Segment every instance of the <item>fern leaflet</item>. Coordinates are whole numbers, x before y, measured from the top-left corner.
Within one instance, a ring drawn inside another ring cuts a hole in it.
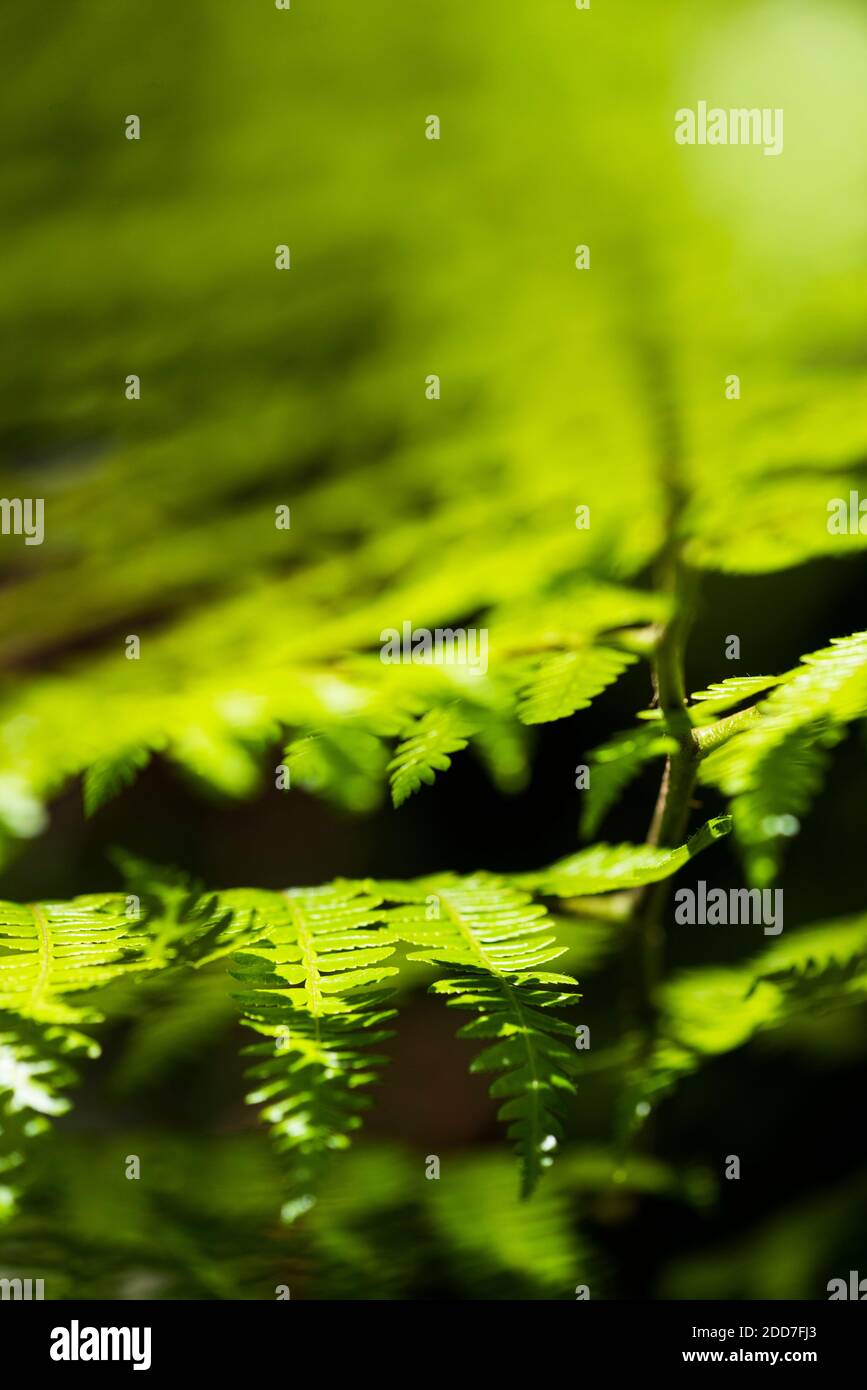
[[[519,716],[525,724],[535,724],[564,718],[591,704],[593,698],[614,682],[626,668],[638,659],[633,653],[602,646],[546,654],[538,659],[534,672],[524,688],[519,705]]]
[[[236,890],[221,894],[220,903],[244,919],[254,919],[261,935],[254,945],[236,956],[232,973],[244,988],[236,995],[247,1025],[268,1040],[246,1050],[257,1059],[249,1073],[258,1083],[247,1101],[264,1106],[262,1113],[280,1150],[296,1152],[303,1160],[346,1147],[360,1123],[359,1113],[368,1103],[359,1092],[373,1081],[383,1058],[368,1051],[389,1035],[382,1025],[392,1016],[383,982],[398,971],[384,963],[394,952],[391,935],[383,929],[379,899],[349,884],[284,892]]]
[[[111,756],[96,761],[86,769],[83,781],[83,797],[85,813],[88,817],[94,815],[102,806],[135,780],[139,772],[150,762],[151,750],[147,746],[139,745],[120,750]]]
[[[556,897],[576,897],[634,888],[668,878],[693,857],[727,834],[732,827],[729,817],[718,817],[708,822],[683,845],[669,849],[646,845],[596,845],[559,861],[548,868],[514,876],[512,881],[541,894]]]
[[[399,806],[424,783],[428,785],[434,783],[436,771],[443,771],[451,765],[450,755],[465,748],[469,737],[475,730],[465,716],[452,705],[429,710],[413,725],[409,734],[399,746],[394,757],[388,766],[391,777],[392,796],[395,807]]]
[[[592,768],[590,780],[583,802],[581,830],[583,838],[590,838],[626,787],[651,760],[675,752],[677,742],[656,726],[624,731],[590,753]]]
[[[76,898],[68,902],[46,902],[28,906],[10,903],[0,903],[0,1008],[38,1022],[64,1024],[100,1018],[98,1014],[68,997],[100,989],[117,976],[139,966],[143,955],[144,937],[132,933],[133,922],[125,915],[124,899],[113,893]]]
[[[743,849],[751,881],[765,887],[776,876],[783,837],[798,830],[797,818],[806,809],[820,785],[826,760],[824,750],[840,740],[844,725],[867,714],[867,633],[857,633],[803,658],[803,665],[787,676],[758,708],[758,719],[709,755],[702,769],[702,780],[718,786],[731,798],[736,835]]]
[[[501,1072],[491,1087],[491,1096],[505,1101],[499,1111],[521,1161],[523,1195],[531,1193],[544,1169],[550,1166],[562,1131],[561,1117],[567,1098],[574,1094],[575,1054],[565,1040],[574,1037],[574,1030],[547,1010],[577,1003],[575,979],[540,969],[566,950],[556,944],[545,909],[496,876],[480,876],[444,883],[436,892],[388,913],[400,938],[420,948],[409,959],[450,967],[448,976],[432,985],[432,992],[446,996],[449,1005],[479,1015],[459,1030],[459,1037],[494,1040],[474,1061],[470,1070]]]

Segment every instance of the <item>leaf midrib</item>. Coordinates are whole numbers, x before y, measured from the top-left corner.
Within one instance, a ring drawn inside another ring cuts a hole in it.
[[[48,992],[47,987],[54,961],[53,944],[46,916],[39,904],[31,904],[30,909],[33,914],[37,930],[38,948],[40,963],[40,969],[30,999],[30,1009],[36,1009],[43,1003]]]
[[[324,1010],[314,933],[309,927],[297,900],[288,893],[283,893],[289,908],[305,968],[305,993],[308,999],[308,1011],[315,1021],[315,1040],[318,1053],[322,1052],[321,1019]]]
[[[496,967],[479,940],[472,931],[463,921],[445,893],[440,893],[441,898],[451,919],[473,950],[484,963],[486,970],[499,981],[518,1019],[532,1081],[533,1098],[531,1132],[531,1153],[535,1156],[538,1151],[538,1143],[541,1130],[540,1117],[541,1099],[534,1051],[530,1044],[530,1034],[525,1022],[523,1010],[513,986],[506,975]]]

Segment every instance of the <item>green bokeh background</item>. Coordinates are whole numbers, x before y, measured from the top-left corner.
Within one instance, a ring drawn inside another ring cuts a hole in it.
[[[263,0],[82,0],[9,9],[1,19],[4,184],[0,468],[3,495],[46,498],[45,545],[0,538],[2,701],[0,808],[10,833],[2,896],[26,899],[116,886],[106,847],[119,843],[220,885],[305,883],[338,875],[532,867],[575,849],[577,812],[571,768],[647,701],[646,674],[633,671],[597,708],[540,732],[530,778],[507,800],[467,763],[396,815],[382,804],[356,820],[301,793],[288,800],[237,765],[228,738],[204,749],[215,779],[247,800],[207,799],[161,762],[90,824],[65,776],[144,710],[280,685],[284,661],[326,663],[342,650],[371,650],[382,622],[462,620],[581,568],[598,580],[642,579],[666,529],[659,462],[676,457],[688,490],[688,558],[708,569],[689,657],[688,688],[722,678],[726,634],[741,634],[744,672],[774,671],[863,622],[864,537],[829,537],[825,502],[867,484],[865,15],[856,3],[667,3],[488,0],[294,0],[288,13]],[[268,1297],[277,1282],[316,1297],[570,1297],[581,1282],[603,1297],[823,1297],[826,1280],[867,1262],[867,1178],[855,1139],[866,1036],[861,1016],[820,1018],[711,1064],[660,1119],[659,1153],[625,1170],[606,1149],[614,1097],[589,1076],[574,1117],[574,1150],[533,1207],[515,1206],[512,1166],[450,1022],[417,990],[366,1133],[311,1215],[288,1227],[277,1222],[279,1173],[242,1099],[238,1030],[206,976],[189,1056],[153,1059],[132,1022],[108,1033],[104,1057],[35,1161],[31,1205],[5,1237],[4,1265],[45,1268],[61,1297]],[[792,924],[863,909],[863,775],[848,751],[835,768],[785,874]],[[699,102],[785,109],[785,153],[675,145],[674,111]],[[671,942],[670,966],[744,956],[757,943],[745,932]],[[605,832],[610,840],[643,838],[655,790],[644,779]],[[604,967],[583,985],[591,1026],[610,1030],[618,982]],[[164,658],[147,671],[117,660],[125,633],[139,632]],[[39,836],[14,845],[29,798],[52,805]],[[120,1182],[118,1154],[142,1153],[150,1182]],[[594,527],[575,561],[575,503],[591,505]],[[743,1152],[746,1182],[721,1184],[722,1155]],[[423,1182],[426,1154],[441,1153],[450,1181]],[[276,505],[292,505],[292,532],[274,530]],[[292,271],[275,271],[275,246],[291,246]],[[141,375],[142,401],[124,399],[127,374]],[[591,246],[590,272],[575,271],[575,245]],[[141,141],[123,138],[127,114],[141,116]],[[441,376],[442,400],[425,400],[427,374]],[[727,374],[741,376],[742,400],[725,400]],[[440,142],[423,138],[429,113],[443,122]]]

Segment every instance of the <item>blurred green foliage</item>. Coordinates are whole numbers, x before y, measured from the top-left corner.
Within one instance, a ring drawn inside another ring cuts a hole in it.
[[[667,528],[661,474],[676,461],[688,499],[680,527],[687,557],[698,566],[752,572],[864,548],[864,536],[830,536],[825,502],[865,483],[866,385],[858,344],[867,298],[864,275],[863,18],[852,6],[729,5],[716,16],[675,1],[659,13],[629,2],[612,18],[548,0],[529,6],[444,1],[435,12],[328,0],[279,13],[263,3],[240,15],[230,0],[94,4],[3,17],[3,49],[17,59],[9,96],[17,114],[1,135],[7,178],[4,311],[10,345],[0,388],[3,492],[46,496],[47,536],[41,548],[3,540],[2,561],[12,585],[0,619],[0,654],[26,667],[3,693],[0,802],[12,833],[34,834],[45,821],[38,805],[91,764],[153,746],[229,794],[250,794],[261,775],[257,750],[277,725],[303,732],[377,710],[378,673],[344,660],[375,647],[384,626],[453,624],[498,604],[521,605],[536,640],[565,577],[623,581],[647,565]],[[756,147],[688,149],[673,142],[673,110],[707,92],[722,104],[785,107],[785,154],[769,160]],[[486,736],[502,776],[520,779],[522,754],[501,724]],[[594,635],[592,591],[567,594],[578,648]],[[145,635],[142,663],[120,660],[128,631]],[[423,138],[429,109],[444,121],[440,142]],[[292,270],[275,271],[274,248],[291,244]],[[591,245],[590,271],[574,270],[575,244]],[[141,375],[142,400],[124,399],[127,373]],[[129,111],[142,118],[141,141],[123,138]],[[576,505],[590,506],[590,530],[572,529]],[[441,376],[442,400],[425,400],[428,373]],[[741,376],[742,399],[724,398],[728,373]],[[369,805],[369,777],[343,794]],[[278,505],[291,506],[291,531],[274,526]]]
[[[766,575],[821,559],[851,563],[867,540],[828,532],[828,500],[867,490],[865,16],[854,3],[619,4],[578,13],[568,0],[398,6],[387,0],[296,0],[289,12],[226,0],[95,0],[0,15],[0,42],[10,61],[0,139],[4,171],[0,492],[46,499],[45,544],[0,537],[0,819],[8,861],[46,829],[53,804],[77,778],[90,815],[158,758],[210,793],[252,799],[277,748],[294,786],[360,814],[419,790],[468,746],[504,792],[527,784],[536,725],[569,718],[646,656],[674,601],[653,584],[660,551],[674,547],[694,575]],[[591,1280],[595,1296],[622,1295],[619,1235],[634,1222],[658,1239],[676,1204],[700,1222],[715,1192],[708,1173],[610,1147],[611,1117],[675,1091],[693,1105],[698,1072],[750,1043],[823,1065],[862,1057],[867,926],[862,914],[812,927],[749,958],[670,975],[661,992],[654,1050],[612,1024],[584,1076],[603,1089],[600,1150],[572,1133],[532,1204],[516,1204],[513,1165],[497,1151],[448,1154],[449,1181],[425,1182],[418,1152],[372,1140],[324,1169],[316,1202],[279,1207],[285,1176],[236,1112],[217,1108],[225,1133],[126,1132],[88,1105],[37,1146],[0,1258],[4,1272],[44,1270],[54,1297],[269,1297],[284,1283],[301,1297],[566,1297]],[[234,1017],[219,956],[240,945],[222,904],[176,887],[143,932],[127,930],[116,894],[3,910],[1,1053],[5,1170],[66,1101],[74,1055],[94,1057],[101,1028],[119,1105],[194,1075],[237,1096]],[[793,819],[806,815],[847,727],[867,711],[865,638],[856,632],[782,673],[736,675],[691,697],[689,723],[709,744],[704,785],[727,800],[749,881],[774,882]],[[726,1248],[664,1250],[659,1296],[818,1296],[865,1220],[863,1178],[850,1172],[836,1193],[784,1209]],[[694,841],[681,846],[595,845],[542,870],[506,876],[496,889],[513,906],[515,885],[562,900],[554,920],[564,968],[600,979],[624,945],[619,896],[687,865]],[[674,110],[699,101],[785,109],[785,153],[675,145]],[[592,835],[634,777],[673,752],[672,732],[654,708],[640,727],[607,734],[595,757],[583,828]],[[489,673],[380,663],[380,632],[417,624],[489,627]],[[426,883],[378,885],[392,905],[460,889],[462,879],[442,873]],[[434,973],[395,942],[400,1004]],[[280,921],[265,922],[290,974],[299,965]],[[439,949],[451,977],[476,938]],[[123,1177],[123,1154],[142,1154],[147,1182]],[[717,730],[756,700],[757,720]],[[141,661],[124,660],[127,634],[141,636]],[[141,141],[123,138],[128,113],[141,116]],[[427,113],[441,116],[442,139],[424,139]],[[292,270],[275,270],[275,247],[291,246]],[[141,376],[141,401],[124,398],[128,374]],[[440,377],[441,400],[425,399],[428,375]],[[588,245],[590,269],[575,269],[576,246]],[[740,376],[740,400],[725,397],[728,375]]]

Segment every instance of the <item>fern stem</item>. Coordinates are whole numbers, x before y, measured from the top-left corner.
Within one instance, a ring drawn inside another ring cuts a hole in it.
[[[686,708],[684,649],[694,610],[693,577],[682,561],[677,534],[680,499],[675,488],[670,499],[669,540],[659,565],[659,588],[671,595],[673,603],[672,617],[660,626],[651,665],[656,701],[668,732],[678,747],[667,756],[646,843],[658,847],[675,846],[685,838],[701,749]],[[629,945],[627,951],[625,1001],[630,1026],[638,1028],[642,1035],[642,1050],[646,1055],[652,1047],[656,1018],[656,993],[661,975],[664,938],[661,924],[662,912],[670,885],[664,881],[636,890],[628,923]]]
[[[694,739],[698,746],[700,757],[704,757],[725,743],[737,733],[757,722],[761,717],[760,710],[756,705],[747,708],[711,724],[694,729]]]

